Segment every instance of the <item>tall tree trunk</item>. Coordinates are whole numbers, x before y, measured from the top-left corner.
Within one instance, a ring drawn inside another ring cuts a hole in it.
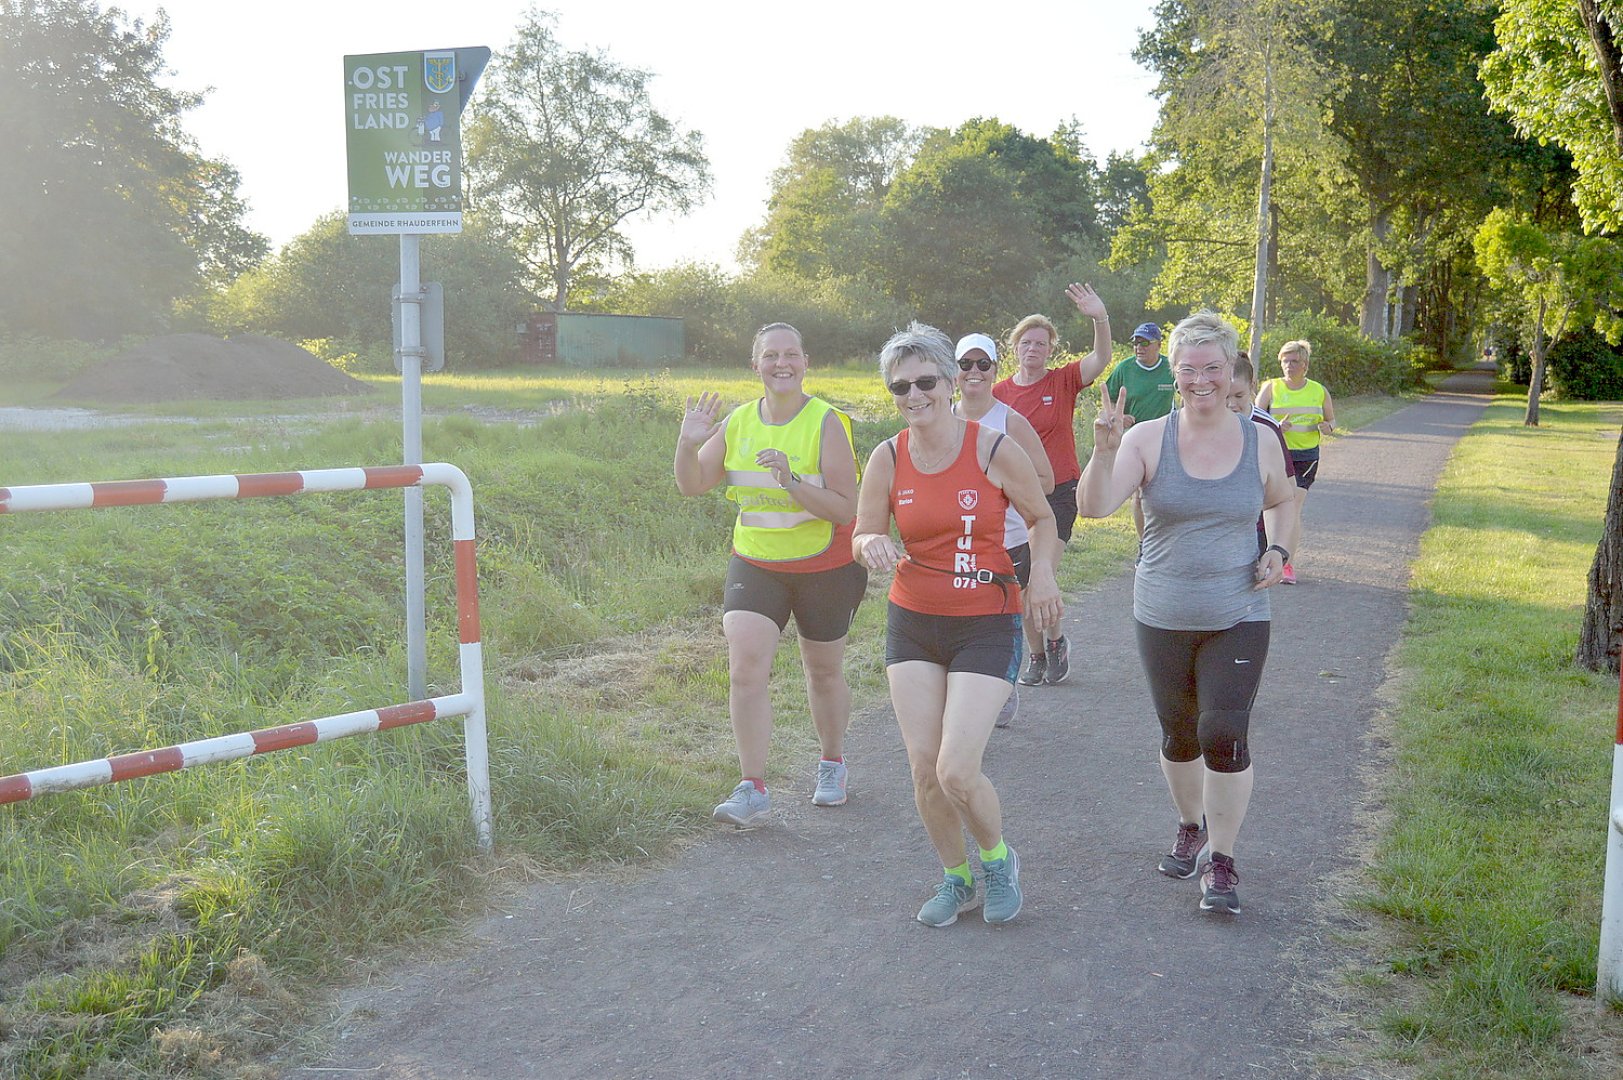
[[[1618,674],[1620,653],[1623,649],[1623,436],[1620,440],[1602,533],[1589,576],[1586,609],[1580,632],[1577,661],[1590,669]],[[1595,48],[1599,70],[1619,150],[1623,153],[1623,52],[1619,48],[1616,29],[1599,13],[1597,0],[1577,0],[1580,12]]]
[[[1600,11],[1597,0],[1578,0],[1579,11],[1596,53],[1598,71],[1620,151],[1623,151],[1623,69],[1623,56],[1617,40],[1617,28],[1611,25]]]
[[[1272,128],[1273,124],[1272,80],[1271,60],[1264,60],[1264,75],[1263,150],[1257,219],[1257,247],[1255,260],[1253,297],[1251,306],[1250,353],[1254,365],[1260,365],[1263,333],[1266,314],[1267,277],[1269,258],[1269,231],[1273,166]]]
[[[1615,675],[1619,673],[1620,653],[1623,649],[1623,438],[1619,438],[1619,450],[1614,465],[1607,511],[1603,524],[1601,537],[1589,575],[1586,607],[1580,633],[1576,659],[1579,664],[1597,672],[1608,671]]]
[[[1269,221],[1269,255],[1268,272],[1269,280],[1276,282],[1281,281],[1281,269],[1279,264],[1280,246],[1280,231],[1279,214],[1277,204],[1272,204],[1270,208]],[[1270,296],[1268,318],[1277,321],[1281,316],[1280,303],[1277,293]],[[1254,362],[1259,358],[1253,357]]]
[[[1547,346],[1545,335],[1545,317],[1547,309],[1546,301],[1540,299],[1532,345],[1532,369],[1530,379],[1527,406],[1524,421],[1524,426],[1539,426],[1539,401],[1544,381]]]
[[[1390,283],[1390,272],[1382,265],[1378,253],[1379,246],[1386,238],[1390,229],[1389,212],[1383,209],[1377,211],[1371,224],[1371,235],[1367,253],[1366,290],[1362,302],[1360,329],[1364,336],[1374,339],[1386,339],[1387,295]]]
[[[1405,285],[1400,288],[1398,316],[1395,329],[1398,336],[1403,336],[1412,332],[1415,324],[1416,308],[1420,289],[1415,285]]]

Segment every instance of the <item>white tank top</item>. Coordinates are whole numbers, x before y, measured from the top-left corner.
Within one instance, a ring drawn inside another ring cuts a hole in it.
[[[1004,535],[1004,546],[1006,550],[1018,547],[1029,542],[1029,532],[1022,515],[1011,504],[1006,512]],[[1000,401],[995,401],[992,407],[977,422],[986,428],[1007,434],[1007,426],[1010,409],[1008,405]]]

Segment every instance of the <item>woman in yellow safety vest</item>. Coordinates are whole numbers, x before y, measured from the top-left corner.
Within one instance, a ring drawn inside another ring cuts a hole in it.
[[[1285,377],[1266,380],[1257,397],[1257,406],[1278,420],[1294,468],[1297,487],[1297,513],[1299,521],[1309,489],[1315,480],[1319,465],[1321,437],[1332,434],[1335,423],[1333,402],[1327,387],[1307,377],[1311,346],[1307,340],[1294,340],[1282,346],[1278,355]],[[1284,584],[1295,585],[1297,581],[1293,565],[1289,562],[1284,565]],[[1295,554],[1300,555],[1299,532]]]
[[[714,821],[742,826],[756,824],[769,813],[770,801],[764,780],[773,719],[768,680],[778,641],[792,613],[796,623],[811,715],[821,746],[813,803],[833,807],[846,802],[847,769],[843,759],[843,737],[849,722],[850,692],[842,669],[848,632],[866,587],[867,570],[852,559],[851,538],[859,478],[848,416],[802,389],[809,362],[800,333],[787,323],[772,323],[756,332],[750,364],[762,380],[764,395],[722,415],[719,395],[708,392],[687,400],[675,453],[675,480],[682,495],[698,495],[726,483],[726,496],[739,506],[724,594],[723,629],[729,652],[729,710],[743,776],[728,798],[714,809]]]

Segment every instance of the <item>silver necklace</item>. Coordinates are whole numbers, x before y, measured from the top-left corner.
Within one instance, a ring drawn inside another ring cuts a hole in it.
[[[953,455],[960,447],[962,434],[965,429],[962,421],[957,421],[957,432],[947,448],[926,462],[919,453],[916,439],[910,439],[910,451],[915,467],[919,470],[925,472],[931,472]]]

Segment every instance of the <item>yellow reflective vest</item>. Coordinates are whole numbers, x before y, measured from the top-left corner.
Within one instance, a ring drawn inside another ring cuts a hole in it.
[[[770,425],[761,418],[761,399],[737,407],[728,417],[725,438],[726,497],[737,503],[739,511],[733,534],[733,547],[740,556],[763,561],[788,561],[813,557],[828,549],[834,532],[834,524],[805,510],[777,482],[771,471],[756,464],[756,454],[765,449],[783,450],[802,483],[826,487],[820,470],[822,432],[826,415],[831,411],[839,418],[855,461],[851,421],[844,413],[818,398],[809,397],[799,413],[786,424]]]
[[[1276,419],[1291,422],[1292,429],[1283,432],[1287,448],[1294,450],[1306,450],[1319,446],[1322,438],[1316,426],[1325,419],[1323,411],[1327,394],[1324,386],[1310,379],[1299,390],[1291,390],[1282,377],[1269,380],[1273,388],[1269,411]]]

